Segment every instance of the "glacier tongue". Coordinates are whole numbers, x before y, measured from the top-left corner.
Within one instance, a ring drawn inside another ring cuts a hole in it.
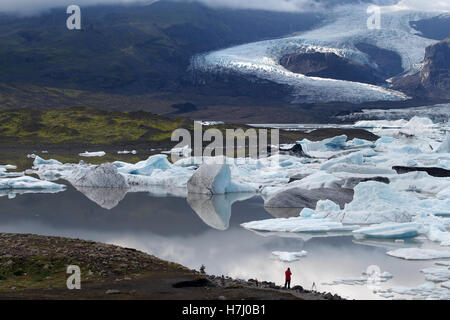
[[[340,6],[332,13],[332,17],[328,23],[317,29],[294,36],[280,39],[255,42],[201,55],[194,58],[192,64],[192,69],[207,72],[236,72],[246,75],[250,75],[277,83],[289,86],[293,89],[293,102],[319,102],[342,101],[361,103],[367,101],[388,100],[393,101],[404,100],[409,97],[400,92],[391,90],[378,86],[354,82],[305,76],[288,71],[279,64],[279,60],[283,55],[295,52],[332,52],[347,59],[373,67],[377,67],[367,56],[356,48],[357,43],[366,43],[397,52],[401,56],[403,69],[407,73],[412,73],[421,69],[426,47],[437,42],[420,36],[409,25],[410,21],[435,16],[440,13],[421,12],[406,10],[400,10],[394,7],[386,6],[382,7],[383,25],[381,29],[367,29],[367,5]]]

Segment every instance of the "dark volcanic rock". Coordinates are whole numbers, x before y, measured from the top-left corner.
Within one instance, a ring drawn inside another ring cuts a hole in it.
[[[291,155],[301,157],[306,157],[306,155],[303,150],[301,145],[300,144],[296,144],[291,148],[281,148],[280,146],[280,154]]]
[[[343,187],[343,188],[347,188],[352,189],[357,185],[362,182],[373,181],[381,182],[387,184],[391,183],[389,179],[390,178],[377,176],[378,177],[360,178],[355,177],[347,179],[346,179],[344,184]]]
[[[423,69],[416,74],[393,80],[393,89],[401,90],[413,96],[420,98],[450,99],[450,38],[447,39],[436,44],[426,48],[426,50]]]
[[[398,166],[394,166],[392,169],[397,171],[398,174],[404,174],[410,172],[417,172],[415,171],[427,172],[430,176],[437,177],[450,177],[450,170],[434,167],[412,167]]]
[[[297,174],[292,176],[291,175],[289,182],[290,183],[292,182],[301,180],[310,175],[308,174]]]
[[[336,79],[375,84],[383,83],[384,81],[381,77],[377,76],[372,69],[364,65],[340,57],[333,53],[327,53],[316,52],[312,53],[297,53],[286,55],[280,59],[280,64],[292,72],[312,76]]]
[[[173,287],[176,288],[180,288],[199,287],[214,287],[215,285],[213,282],[208,279],[204,278],[199,278],[199,279],[187,281],[184,281],[173,284]]]
[[[335,189],[327,188],[313,189],[311,190],[299,188],[292,188],[290,189],[284,190],[277,193],[273,196],[265,203],[265,207],[272,208],[315,208],[318,201],[328,199],[338,204],[342,208],[353,200],[354,191],[351,189],[341,188]]]
[[[357,49],[369,55],[372,60],[377,64],[379,68],[378,72],[385,78],[390,78],[403,72],[401,56],[396,52],[380,48],[376,46],[365,43],[359,43],[355,45]]]

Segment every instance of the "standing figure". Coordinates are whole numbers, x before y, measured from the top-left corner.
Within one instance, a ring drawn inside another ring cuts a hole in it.
[[[292,272],[291,273],[290,268],[288,268],[285,272],[285,288],[290,289],[291,278]]]

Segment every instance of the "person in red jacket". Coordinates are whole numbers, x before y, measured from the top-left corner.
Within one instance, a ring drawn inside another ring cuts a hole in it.
[[[291,273],[290,268],[288,268],[285,272],[285,288],[291,289],[290,288],[291,279],[292,271]]]

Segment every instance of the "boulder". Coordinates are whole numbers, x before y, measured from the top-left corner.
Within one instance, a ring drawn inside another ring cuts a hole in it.
[[[417,172],[415,171],[425,172],[434,177],[450,177],[450,170],[445,169],[437,167],[416,167],[398,166],[394,166],[392,169],[396,171],[399,174],[403,174],[411,172]]]
[[[353,200],[353,190],[345,188],[339,188],[333,189],[329,188],[311,189],[311,190],[299,188],[293,188],[284,190],[277,193],[273,196],[265,203],[265,207],[272,208],[316,208],[316,205],[319,200],[330,200],[336,203],[342,208]]]

